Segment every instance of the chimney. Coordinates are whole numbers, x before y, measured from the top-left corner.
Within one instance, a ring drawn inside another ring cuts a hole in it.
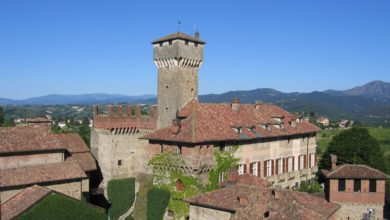
[[[331,157],[331,170],[332,170],[336,169],[337,165],[337,155],[330,154],[332,155],[330,155]]]
[[[197,30],[195,33],[195,38],[199,40],[200,38],[200,34]]]
[[[262,106],[262,101],[258,100],[256,100],[255,104],[255,108],[258,112],[260,109],[261,104]]]
[[[107,108],[108,112],[108,116],[113,116],[114,108],[112,105],[108,105]]]
[[[172,133],[177,134],[180,132],[181,125],[181,121],[179,119],[175,119],[173,120],[172,121],[172,126],[171,131],[172,129]]]
[[[98,116],[99,114],[99,107],[96,105],[93,106],[93,111],[94,117]]]
[[[237,112],[238,110],[239,112],[240,106],[240,100],[238,98],[234,98],[232,101],[231,106],[232,106],[232,110]]]

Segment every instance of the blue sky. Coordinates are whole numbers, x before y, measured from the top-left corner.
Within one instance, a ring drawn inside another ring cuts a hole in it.
[[[155,94],[157,85],[157,72],[152,60],[152,48],[150,42],[157,38],[177,31],[177,21],[181,20],[181,31],[192,34],[194,25],[198,26],[202,39],[207,42],[205,49],[205,61],[199,76],[200,94],[219,93],[231,90],[246,90],[258,88],[272,88],[286,92],[306,92],[329,89],[346,89],[374,80],[390,81],[390,0],[334,0],[302,1],[298,0],[238,1],[192,1],[78,0],[0,0],[0,97],[17,99],[56,93],[61,94],[77,94],[101,92],[130,95]]]

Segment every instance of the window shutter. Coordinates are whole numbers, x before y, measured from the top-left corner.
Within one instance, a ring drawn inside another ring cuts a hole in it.
[[[249,170],[250,168],[249,173],[252,174],[253,174],[253,163],[250,163],[250,167]]]
[[[307,155],[304,155],[304,169],[308,168],[307,167]]]
[[[314,158],[314,166],[317,166],[317,162],[316,153],[313,154]]]
[[[258,177],[260,177],[261,173],[260,167],[261,169],[261,164],[259,161],[257,164],[258,166],[258,170],[257,168],[258,173]]]
[[[271,175],[272,175],[276,174],[274,172],[274,160],[271,160]]]
[[[244,174],[247,173],[247,168],[246,164],[243,164],[244,170]]]
[[[267,175],[267,161],[264,161],[264,175],[262,176],[266,177]]]
[[[275,162],[275,174],[277,175],[279,172],[278,173],[279,169],[278,164],[280,159],[277,159]]]
[[[290,158],[292,158],[292,171],[295,171],[295,157],[294,156]]]
[[[283,158],[283,169],[282,173],[286,173],[287,168],[286,170],[287,167],[286,164],[287,164],[286,162],[286,158]]]

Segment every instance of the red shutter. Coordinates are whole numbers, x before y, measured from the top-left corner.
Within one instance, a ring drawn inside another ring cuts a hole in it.
[[[247,165],[245,164],[243,164],[244,168],[244,173],[247,173]]]
[[[307,155],[304,155],[304,169],[308,168],[307,167]]]
[[[267,175],[267,161],[264,161],[264,171],[263,176],[266,177]]]
[[[287,169],[287,165],[286,161],[287,163],[287,158],[283,158],[283,171],[281,172],[286,173]]]
[[[271,160],[271,175],[275,175],[274,170],[275,172],[274,165],[274,160]]]
[[[301,158],[300,160],[301,156],[298,156],[298,170],[302,169],[301,168],[301,164],[300,162]]]
[[[316,153],[312,154],[314,155],[314,166],[317,166],[317,162]]]
[[[280,159],[277,159],[275,162],[275,173],[276,175],[280,172],[279,171],[278,168],[279,170],[278,164]]]
[[[252,174],[253,174],[253,163],[250,163],[250,165],[249,170],[250,168],[249,173]]]
[[[292,158],[292,171],[295,171],[295,157],[294,156],[290,158]]]
[[[258,170],[257,168],[258,173],[258,177],[260,177],[261,173],[261,169],[260,171],[261,167],[261,163],[259,161],[257,164],[258,166]]]

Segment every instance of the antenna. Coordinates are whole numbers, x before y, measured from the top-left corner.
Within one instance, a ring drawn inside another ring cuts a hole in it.
[[[177,24],[177,31],[179,34],[180,30],[181,21],[178,21]]]

